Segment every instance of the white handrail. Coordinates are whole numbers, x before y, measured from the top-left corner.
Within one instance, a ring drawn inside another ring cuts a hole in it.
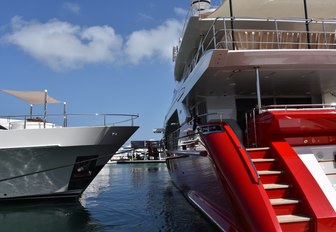
[[[56,118],[63,119],[63,127],[67,127],[68,125],[68,121],[69,117],[90,117],[101,118],[102,122],[103,123],[98,123],[98,125],[105,125],[103,126],[112,125],[117,125],[124,124],[128,122],[130,122],[131,126],[134,126],[134,120],[139,117],[139,115],[127,114],[70,114],[64,113],[64,114],[30,115],[20,115],[4,116],[0,116],[0,119],[7,119],[6,124],[11,125],[11,124],[20,123],[20,121],[23,125],[23,129],[27,129],[27,122],[34,123],[43,123],[45,128],[48,123],[44,118]],[[109,118],[115,118],[114,122],[106,120]],[[9,125],[7,129],[12,129]],[[80,122],[80,119],[75,121]],[[84,123],[82,122],[82,124],[86,124]]]

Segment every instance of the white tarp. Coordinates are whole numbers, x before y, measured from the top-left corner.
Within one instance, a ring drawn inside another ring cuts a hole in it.
[[[43,104],[48,103],[46,104],[53,103],[60,103],[62,102],[58,100],[49,96],[48,96],[46,91],[22,91],[6,90],[2,89],[1,91],[9,94],[25,101],[31,104]],[[46,98],[46,103],[45,100],[45,96]]]

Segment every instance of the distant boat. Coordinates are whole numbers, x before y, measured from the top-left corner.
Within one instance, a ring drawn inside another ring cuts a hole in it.
[[[131,141],[131,145],[129,146],[124,146],[119,149],[109,162],[110,163],[124,163],[122,164],[129,163],[165,163],[165,157],[162,157],[163,153],[163,151],[161,141],[149,140],[139,140],[135,141]]]
[[[133,125],[137,115],[110,114],[84,114],[68,114],[64,102],[64,112],[59,115],[47,113],[47,104],[61,102],[49,96],[46,91],[24,91],[2,90],[2,91],[17,97],[32,104],[29,115],[11,116],[0,116],[0,201],[32,200],[53,199],[75,199],[80,197],[83,192],[103,167],[111,158],[116,151],[123,145],[139,127]],[[68,121],[73,123],[75,118],[92,117],[101,119],[101,126],[92,126],[72,127],[68,126]],[[44,104],[44,113],[40,115],[32,115],[33,104]],[[108,122],[113,117],[124,124],[117,126],[118,122]],[[62,119],[62,123],[58,124],[51,122],[58,117]],[[126,127],[125,122],[130,125]]]
[[[178,45],[173,48],[174,72],[176,84],[173,100],[165,119],[163,140],[166,148],[168,170],[174,183],[192,203],[196,206],[223,231],[269,232],[278,231],[336,231],[336,29],[336,0],[293,0],[289,1],[273,0],[226,0],[218,7],[211,7],[210,0],[192,0],[191,10]]]

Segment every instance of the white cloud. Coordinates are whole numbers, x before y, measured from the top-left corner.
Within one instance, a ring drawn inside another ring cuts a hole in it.
[[[188,11],[186,11],[186,10],[182,8],[176,8],[178,7],[174,8],[174,12],[178,15],[186,17],[185,16],[187,15]]]
[[[142,59],[146,58],[150,58],[159,57],[165,59],[171,59],[172,52],[172,48],[177,42],[182,28],[182,24],[176,20],[168,20],[156,28],[148,30],[141,30],[133,32],[129,37],[126,45],[125,52],[130,59],[131,63],[138,64]]]
[[[152,17],[148,15],[143,13],[140,13],[138,14],[141,19],[148,20],[153,20],[153,17]]]
[[[4,37],[6,41],[16,45],[36,59],[56,70],[77,68],[87,63],[91,63],[112,62],[116,60],[120,54],[119,46],[120,48],[123,42],[121,37],[115,34],[113,28],[106,26],[100,26],[85,28],[81,28],[66,22],[56,20],[52,20],[43,24],[35,21],[27,22],[18,17],[14,17],[12,20],[13,33]]]
[[[78,4],[67,2],[64,3],[62,8],[65,10],[75,14],[79,14],[80,12],[80,6]]]
[[[55,19],[43,23],[36,21],[26,21],[19,17],[14,17],[11,22],[12,32],[1,39],[17,46],[34,58],[55,70],[66,70],[79,68],[86,64],[111,63],[125,63],[138,64],[143,59],[160,58],[166,60],[171,60],[171,52],[172,46],[176,44],[181,30],[182,24],[176,20],[168,20],[156,28],[148,30],[141,30],[133,32],[125,43],[121,36],[115,33],[114,29],[109,26],[96,26],[85,28]]]

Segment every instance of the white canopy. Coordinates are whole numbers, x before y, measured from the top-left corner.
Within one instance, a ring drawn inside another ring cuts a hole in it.
[[[236,0],[231,0],[232,6],[232,12],[234,17],[249,18],[274,18],[278,19],[291,18],[305,18],[304,4],[304,0]],[[308,18],[313,19],[336,19],[336,0],[306,0],[307,8]],[[209,18],[224,17],[230,17],[230,0],[225,0],[223,4],[215,11],[207,17]]]
[[[4,90],[2,89],[1,91],[9,94],[25,101],[31,104],[43,104],[48,103],[46,104],[53,103],[60,103],[62,102],[58,100],[47,95],[47,91],[20,91],[8,90]]]

